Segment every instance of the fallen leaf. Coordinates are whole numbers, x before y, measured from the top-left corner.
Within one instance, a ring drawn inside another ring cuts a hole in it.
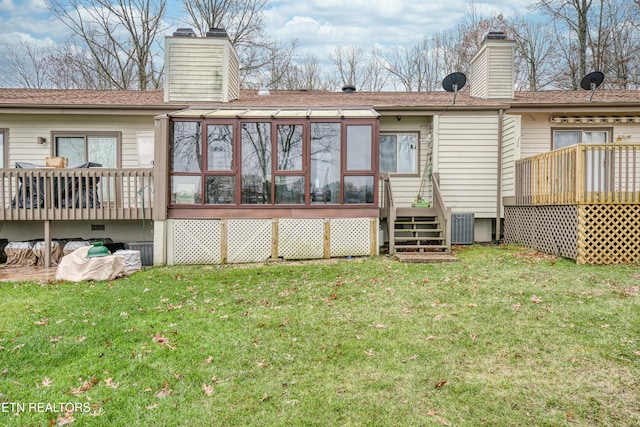
[[[81,385],[81,386],[77,388],[73,388],[73,386],[70,390],[71,394],[78,396],[83,393],[87,391],[99,382],[94,378],[90,379],[92,380],[86,381]]]
[[[212,363],[213,359],[214,360],[213,356],[209,356],[205,361],[205,363],[209,364]]]
[[[33,323],[37,324],[35,325],[39,325],[43,326],[48,325],[48,318],[44,318],[42,319]]]
[[[376,323],[375,325],[374,323],[374,328],[379,329],[386,329],[386,325],[378,323]]]
[[[86,338],[84,335],[83,337],[79,337],[75,339],[75,342],[84,342],[82,341],[86,340]]]
[[[438,382],[435,386],[435,388],[440,388],[447,384],[447,381],[445,380],[443,381]]]
[[[211,396],[213,394],[214,390],[214,386],[212,385],[208,385],[205,383],[203,383],[202,386],[203,391],[204,391],[207,396]]]
[[[469,302],[468,307],[473,308],[477,307],[477,304],[473,303],[470,303]]]
[[[169,388],[169,385],[167,381],[165,381],[163,387],[157,391],[154,395],[156,397],[160,398],[164,398],[170,396],[173,392],[174,391]]]
[[[532,302],[536,304],[542,303],[543,300],[539,297],[535,295],[532,295],[531,299],[530,297],[531,302]]]
[[[374,355],[375,353],[376,352],[372,349],[368,349],[370,350],[365,351],[365,354],[370,357]]]
[[[119,383],[114,383],[112,379],[113,378],[108,378],[104,380],[105,384],[109,387],[113,389],[115,389],[119,388]]]
[[[431,410],[427,412],[427,416],[434,416],[438,413],[436,411],[432,410]]]
[[[152,410],[156,408],[157,408],[158,405],[157,402],[152,405],[147,406],[146,409],[148,410]]]
[[[519,302],[513,305],[513,306],[515,310],[519,310],[521,307],[521,303]]]
[[[56,425],[58,426],[62,426],[70,424],[76,421],[75,420],[75,419],[72,412],[68,412],[63,416],[59,415],[56,421]]]
[[[45,377],[42,381],[42,386],[45,387],[50,387],[52,383],[52,382],[49,378]]]

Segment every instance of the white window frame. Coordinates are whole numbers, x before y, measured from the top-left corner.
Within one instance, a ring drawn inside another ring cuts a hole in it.
[[[382,158],[379,162],[381,173],[388,173],[397,176],[419,176],[420,148],[420,136],[419,132],[380,132],[380,148],[379,152],[382,157],[382,138],[385,136],[396,136],[395,160],[396,159],[395,171],[388,171],[382,170],[383,164]],[[414,150],[414,159],[413,171],[399,171],[400,162],[398,158],[398,144],[401,136],[407,136],[407,135],[415,137],[415,147],[409,149]]]

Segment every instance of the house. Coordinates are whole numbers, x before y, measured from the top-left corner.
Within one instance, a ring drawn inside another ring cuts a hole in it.
[[[495,34],[487,39],[471,63],[470,85],[455,96],[449,92],[385,93],[306,91],[244,91],[239,88],[237,55],[223,32],[212,32],[208,38],[179,34],[166,38],[166,89],[146,92],[108,91],[0,89],[0,179],[0,236],[12,241],[65,239],[75,237],[152,244],[154,264],[175,264],[261,261],[274,258],[299,259],[375,255],[386,242],[391,253],[420,252],[448,253],[453,242],[507,240],[592,263],[636,262],[640,259],[638,221],[640,206],[640,91],[597,90],[594,94],[584,91],[514,92],[514,43]],[[65,157],[69,165],[102,167],[15,168],[16,163],[45,164],[47,157]],[[580,254],[602,252],[611,241],[624,256],[585,257]],[[598,237],[585,237],[584,227],[598,229]]]

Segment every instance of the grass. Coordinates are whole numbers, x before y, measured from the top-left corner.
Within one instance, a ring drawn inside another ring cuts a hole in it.
[[[578,266],[572,261],[545,256],[514,247],[473,247],[458,250],[459,263],[426,265],[399,263],[384,257],[321,262],[236,266],[186,266],[149,269],[113,282],[0,284],[0,424],[5,425],[160,425],[371,426],[524,426],[623,426],[640,425],[640,269],[636,266]]]

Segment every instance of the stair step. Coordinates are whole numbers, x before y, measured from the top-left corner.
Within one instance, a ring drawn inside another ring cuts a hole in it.
[[[413,241],[432,240],[438,240],[443,241],[445,240],[444,236],[438,236],[394,236],[394,241]]]
[[[396,220],[395,223],[396,225],[400,224],[401,225],[438,225],[440,221],[400,221]]]
[[[397,251],[404,249],[433,249],[446,250],[449,248],[445,245],[399,245],[395,246],[395,248],[396,252]]]
[[[416,228],[412,229],[406,228],[402,228],[393,230],[397,233],[399,232],[402,233],[410,232],[421,233],[431,233],[442,232],[442,229],[438,228]]]

